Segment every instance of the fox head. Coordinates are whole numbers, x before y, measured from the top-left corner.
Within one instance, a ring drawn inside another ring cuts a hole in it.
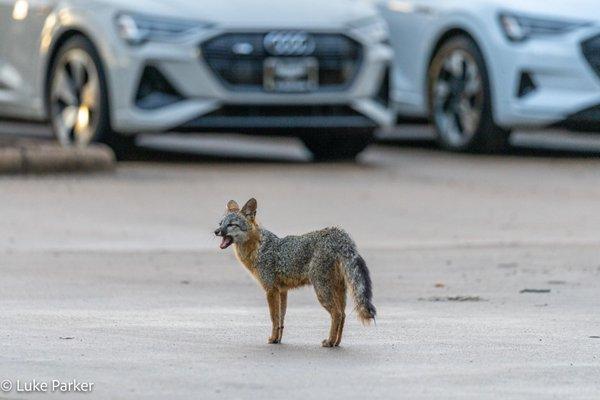
[[[252,197],[241,209],[234,200],[228,201],[225,217],[220,221],[219,226],[214,232],[216,236],[222,237],[222,241],[220,245],[220,249],[225,249],[235,243],[242,244],[249,240],[252,232],[256,229],[256,222],[255,220],[257,208],[257,201]]]

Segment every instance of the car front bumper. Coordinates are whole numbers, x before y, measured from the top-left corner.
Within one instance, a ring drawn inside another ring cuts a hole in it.
[[[569,125],[576,129],[576,122],[584,117],[589,122],[590,114],[587,110],[600,104],[600,61],[593,61],[589,55],[600,53],[600,39],[596,39],[593,49],[584,47],[593,38],[600,38],[600,26],[593,26],[562,36],[556,37],[538,38],[525,43],[508,43],[504,37],[497,38],[495,55],[489,54],[486,58],[491,72],[492,89],[494,97],[495,119],[499,125],[511,128],[518,127],[535,127],[553,125],[569,120]]]
[[[575,131],[588,132],[600,132],[600,103],[598,105],[579,111],[569,116],[565,119],[555,124],[554,126],[560,128],[564,128]]]
[[[249,129],[324,128],[330,127],[343,128],[388,126],[393,123],[394,116],[387,103],[387,99],[381,99],[382,87],[389,83],[387,79],[392,52],[388,45],[381,43],[367,43],[348,32],[333,31],[327,33],[342,35],[356,41],[362,49],[360,65],[348,86],[302,93],[270,93],[263,90],[244,90],[232,87],[222,80],[208,64],[203,54],[202,43],[231,32],[226,30],[211,30],[181,43],[167,45],[151,43],[138,47],[131,47],[119,40],[110,51],[114,53],[108,72],[111,112],[111,122],[114,129],[122,133],[156,132],[180,130],[193,131],[216,131],[221,130],[240,131]],[[159,106],[141,107],[137,101],[145,70],[150,66],[160,72],[179,98]],[[248,107],[250,113],[228,114],[231,109],[239,109]],[[274,115],[268,114],[275,108],[280,108]]]

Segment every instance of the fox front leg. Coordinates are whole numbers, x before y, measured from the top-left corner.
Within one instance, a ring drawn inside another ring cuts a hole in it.
[[[283,333],[285,316],[287,308],[287,291],[284,291],[280,292],[280,312],[279,319],[278,334],[278,338],[279,342],[281,342]]]
[[[279,335],[280,329],[279,330],[280,322],[280,295],[279,291],[275,289],[270,289],[272,290],[267,291],[267,300],[269,308],[272,325],[272,331],[271,335],[268,340],[268,343],[273,344],[280,343],[281,339]]]

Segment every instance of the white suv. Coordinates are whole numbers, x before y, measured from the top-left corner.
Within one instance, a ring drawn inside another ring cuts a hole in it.
[[[571,128],[600,131],[600,2],[596,0],[391,0],[371,0],[377,4],[390,25],[392,43],[396,51],[391,96],[395,100],[402,115],[419,117],[430,116],[437,127],[439,143],[446,148],[463,151],[499,151],[507,146],[510,130],[514,128],[543,127],[558,124]]]
[[[352,158],[368,145],[377,127],[392,124],[393,115],[388,106],[388,66],[392,57],[386,25],[373,8],[362,2],[350,0],[248,0],[241,1],[159,0],[0,0],[0,116],[50,121],[58,139],[64,145],[85,145],[96,140],[108,143],[122,156],[137,133],[176,131],[219,131],[293,135],[301,138],[317,159]]]

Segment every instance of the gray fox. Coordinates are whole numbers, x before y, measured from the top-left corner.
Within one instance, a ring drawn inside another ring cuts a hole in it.
[[[372,287],[369,271],[364,260],[358,252],[355,244],[348,234],[339,228],[332,227],[298,236],[290,236],[279,238],[269,231],[260,227],[256,220],[257,204],[256,199],[250,199],[241,209],[234,200],[228,202],[226,213],[214,234],[223,238],[219,248],[225,249],[233,244],[238,259],[265,290],[272,323],[272,331],[268,343],[280,343],[282,339],[287,302],[287,293],[289,289],[312,284],[320,304],[331,314],[331,325],[329,337],[322,342],[323,347],[339,346],[345,321],[346,287],[349,286],[355,302],[359,319],[365,324],[375,319],[376,310],[372,302]]]

